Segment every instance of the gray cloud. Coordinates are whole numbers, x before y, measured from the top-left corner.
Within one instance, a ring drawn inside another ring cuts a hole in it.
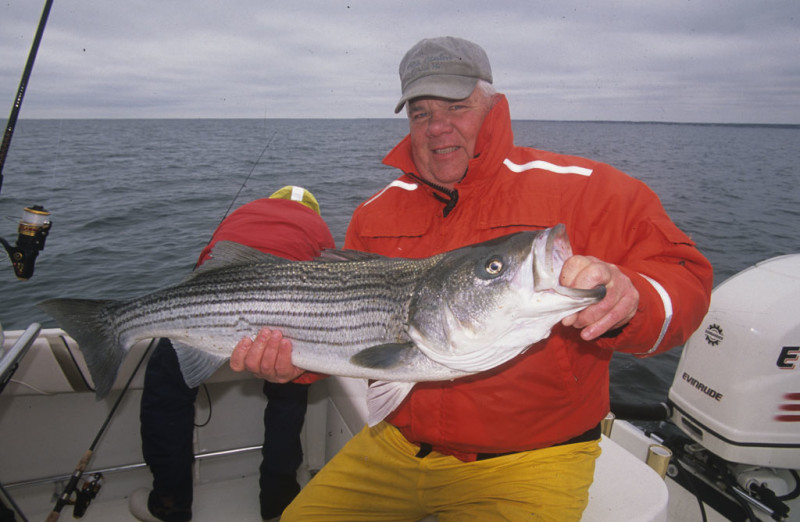
[[[405,50],[422,37],[450,34],[468,38],[482,45],[491,57],[497,87],[509,96],[513,117],[531,119],[694,121],[744,123],[800,123],[800,3],[795,0],[744,1],[736,0],[640,0],[460,2],[457,8],[416,0],[401,3],[326,0],[285,2],[259,0],[92,2],[85,0],[55,1],[20,117],[52,118],[191,117],[390,117],[399,91],[396,67]],[[42,8],[29,0],[9,0],[0,7],[0,110],[4,99],[10,108]]]

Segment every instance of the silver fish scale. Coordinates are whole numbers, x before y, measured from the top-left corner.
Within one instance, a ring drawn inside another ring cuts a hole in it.
[[[119,338],[134,337],[167,336],[176,330],[185,331],[190,338],[193,331],[225,330],[251,336],[261,327],[266,326],[280,330],[295,343],[334,346],[375,344],[408,340],[403,329],[407,320],[409,302],[414,290],[439,258],[435,257],[417,260],[383,258],[364,261],[330,262],[282,262],[239,265],[198,272],[184,282],[141,298],[120,302],[112,307],[111,314],[117,316],[117,331]]]

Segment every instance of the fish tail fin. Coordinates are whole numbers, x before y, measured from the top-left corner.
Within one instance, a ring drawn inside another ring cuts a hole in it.
[[[121,344],[113,318],[109,312],[109,308],[115,301],[105,300],[58,299],[52,299],[36,305],[41,309],[54,318],[65,331],[77,342],[86,362],[95,387],[96,396],[98,400],[106,396],[114,383],[120,366],[130,348]]]

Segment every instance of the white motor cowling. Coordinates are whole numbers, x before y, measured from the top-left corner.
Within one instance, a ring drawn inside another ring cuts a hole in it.
[[[770,467],[800,469],[800,253],[778,257],[759,263],[726,280],[713,291],[710,308],[700,328],[693,334],[684,347],[669,394],[669,399],[674,409],[673,422],[688,435],[713,453],[729,461]]]

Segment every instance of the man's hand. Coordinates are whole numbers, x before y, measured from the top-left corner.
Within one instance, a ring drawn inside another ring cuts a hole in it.
[[[305,371],[294,366],[291,359],[291,341],[282,337],[281,331],[262,328],[254,340],[245,337],[236,345],[230,359],[230,368],[236,372],[249,371],[258,377],[274,383],[285,383],[291,381],[301,375]]]
[[[632,282],[617,266],[589,256],[573,256],[565,261],[560,276],[560,284],[568,287],[589,289],[601,284],[606,286],[606,295],[601,301],[588,307],[581,311],[562,320],[563,325],[581,329],[581,337],[585,340],[593,340],[611,330],[621,327],[629,322],[635,314],[639,303],[639,294]]]

